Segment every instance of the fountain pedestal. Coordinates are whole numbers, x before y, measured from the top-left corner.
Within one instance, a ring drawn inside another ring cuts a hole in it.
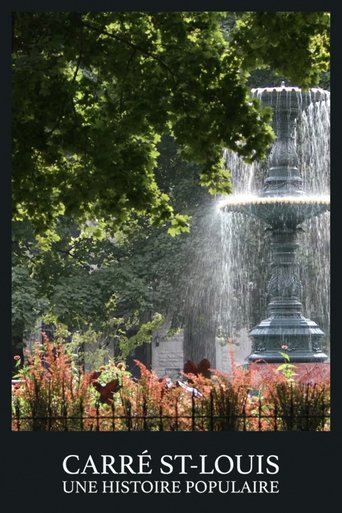
[[[294,87],[287,87],[282,83],[281,87],[254,89],[254,94],[267,106],[273,108],[273,128],[277,137],[270,153],[268,174],[259,195],[249,200],[239,201],[226,201],[223,206],[226,210],[254,216],[264,221],[271,231],[272,267],[271,278],[267,288],[270,299],[268,306],[269,317],[263,320],[249,332],[253,342],[253,349],[248,361],[281,362],[285,360],[280,353],[286,351],[293,362],[324,362],[328,356],[321,350],[321,343],[324,333],[315,322],[302,316],[301,289],[296,260],[296,251],[299,245],[298,236],[302,230],[300,226],[305,220],[329,210],[331,202],[325,197],[313,197],[305,194],[301,177],[298,167],[298,156],[296,151],[295,136],[296,125],[299,114],[313,102],[325,100],[325,91],[317,88],[304,92]]]
[[[324,362],[328,356],[321,350],[321,343],[324,333],[315,322],[302,315],[301,288],[296,259],[296,251],[299,245],[297,239],[301,230],[300,225],[304,220],[320,213],[310,201],[306,203],[302,180],[298,168],[298,159],[295,142],[296,121],[302,109],[306,108],[312,101],[320,101],[323,95],[319,89],[304,93],[296,88],[290,88],[283,85],[279,88],[268,88],[256,90],[256,93],[264,104],[273,108],[273,127],[277,137],[270,154],[269,163],[269,172],[260,195],[261,197],[272,198],[282,206],[273,212],[270,207],[270,214],[266,220],[272,229],[271,246],[273,259],[271,276],[268,286],[268,293],[271,299],[268,306],[269,316],[250,331],[250,335],[253,341],[253,350],[247,359],[251,362],[259,360],[269,362],[280,362],[284,360],[281,352],[287,351],[292,362]],[[297,197],[299,200],[281,204],[284,197]],[[328,209],[327,205],[321,206],[321,212]]]
[[[288,227],[274,229],[272,233],[271,242],[273,258],[271,279],[268,285],[268,292],[271,298],[268,308],[270,316],[249,332],[254,342],[253,351],[249,357],[249,361],[262,360],[269,362],[280,362],[284,360],[280,353],[285,351],[291,356],[291,361],[300,362],[321,362],[326,360],[327,356],[321,350],[320,340],[325,334],[314,321],[306,318],[302,315],[302,304],[299,300],[301,289],[296,260],[296,250],[299,245],[297,241],[297,230]]]

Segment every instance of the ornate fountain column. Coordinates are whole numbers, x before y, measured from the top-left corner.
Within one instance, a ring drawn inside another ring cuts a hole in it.
[[[270,299],[268,307],[269,316],[249,332],[253,342],[253,351],[247,360],[252,361],[282,362],[283,358],[280,353],[285,347],[293,362],[324,362],[328,357],[321,349],[321,341],[324,333],[315,322],[302,316],[301,289],[296,259],[296,251],[299,245],[297,238],[302,229],[300,225],[303,221],[328,209],[328,203],[314,201],[305,195],[298,167],[298,158],[295,141],[296,120],[302,109],[308,106],[313,99],[321,99],[320,90],[315,90],[315,96],[312,92],[302,93],[299,89],[287,87],[282,83],[281,87],[255,90],[263,103],[274,109],[273,126],[277,138],[271,151],[269,161],[269,172],[258,200],[244,211],[266,221],[271,230],[272,270],[268,288]]]
[[[248,357],[249,361],[263,360],[269,362],[282,362],[283,358],[280,353],[286,349],[290,356],[292,362],[324,362],[328,356],[321,351],[321,341],[324,333],[315,322],[304,317],[302,313],[302,304],[300,300],[301,292],[301,286],[298,274],[296,258],[296,251],[299,245],[297,241],[297,230],[285,227],[281,229],[273,229],[271,239],[271,245],[273,258],[271,278],[268,285],[268,292],[270,296],[268,307],[269,317],[263,320],[249,332],[253,340],[253,353]]]
[[[269,172],[264,184],[264,187],[260,195],[268,197],[274,196],[300,195],[304,194],[302,180],[298,168],[298,157],[296,149],[295,134],[298,115],[302,107],[302,103],[297,95],[288,95],[284,83],[282,83],[282,88],[277,88],[276,94],[270,95],[266,95],[262,93],[260,97],[265,105],[273,107],[273,128],[277,137],[270,152],[269,163]]]

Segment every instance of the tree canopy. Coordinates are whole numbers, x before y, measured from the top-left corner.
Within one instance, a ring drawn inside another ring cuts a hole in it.
[[[175,207],[192,216],[194,229],[191,234],[182,234],[174,238],[170,237],[163,227],[152,226],[143,218],[124,231],[117,230],[114,237],[97,238],[94,234],[96,227],[90,225],[83,231],[67,217],[61,217],[56,224],[57,239],[51,242],[47,250],[44,239],[37,238],[29,221],[13,222],[13,236],[12,329],[16,346],[20,334],[27,338],[34,329],[39,318],[48,323],[64,324],[76,345],[86,341],[106,352],[113,351],[113,341],[117,352],[126,355],[138,344],[146,342],[146,332],[165,318],[172,320],[175,328],[182,325],[186,290],[183,278],[197,240],[197,210],[207,199],[206,191],[198,185],[199,169],[181,159],[171,138],[164,137],[159,147],[160,153],[156,175],[159,186],[168,193]]]
[[[271,114],[249,95],[248,78],[252,69],[268,66],[299,86],[308,87],[317,83],[319,72],[328,70],[329,15],[321,12],[260,12],[256,13],[178,12],[17,12],[13,14],[12,130],[13,134],[13,203],[15,220],[31,219],[36,232],[48,234],[61,215],[83,222],[93,220],[115,229],[143,215],[153,224],[167,224],[173,233],[188,230],[187,217],[176,212],[169,195],[158,184],[155,173],[158,155],[158,144],[164,134],[172,134],[182,156],[199,165],[201,183],[213,193],[228,193],[231,189],[229,173],[223,166],[222,148],[227,147],[249,160],[264,158],[274,135],[269,124]]]

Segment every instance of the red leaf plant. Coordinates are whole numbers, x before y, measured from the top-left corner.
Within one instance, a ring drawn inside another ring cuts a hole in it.
[[[301,372],[296,372],[296,379],[289,381],[274,365],[255,363],[245,366],[237,366],[232,357],[229,375],[210,368],[209,360],[203,359],[197,365],[188,360],[184,366],[184,381],[172,381],[166,377],[159,377],[139,361],[134,360],[140,371],[140,378],[135,378],[126,369],[124,363],[109,362],[99,369],[86,373],[78,369],[62,343],[53,343],[43,336],[43,343],[35,345],[26,365],[19,372],[13,388],[13,430],[71,430],[130,431],[146,430],[155,431],[219,431],[248,430],[252,431],[279,430],[329,430],[328,416],[330,401],[328,372],[320,367],[303,368]],[[292,410],[298,415],[299,419],[287,420]],[[310,418],[311,412],[317,420]]]

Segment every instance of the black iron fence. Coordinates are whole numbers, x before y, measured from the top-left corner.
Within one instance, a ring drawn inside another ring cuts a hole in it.
[[[162,405],[152,411],[147,400],[142,401],[139,412],[133,409],[131,404],[126,402],[124,414],[117,412],[114,402],[104,410],[100,403],[96,403],[91,414],[85,411],[82,404],[71,408],[62,403],[59,414],[54,413],[51,408],[47,411],[35,411],[25,412],[18,401],[13,404],[12,430],[17,431],[156,431],[162,432],[183,431],[209,431],[213,432],[228,431],[330,431],[330,403],[323,398],[318,404],[298,403],[290,399],[285,405],[276,400],[273,404],[264,404],[261,398],[255,400],[252,406],[244,402],[239,409],[228,406],[224,411],[218,411],[212,396],[205,405],[196,403],[196,399],[193,395],[190,409],[185,413],[179,412],[179,406],[176,402],[171,415],[169,407],[166,412]]]

